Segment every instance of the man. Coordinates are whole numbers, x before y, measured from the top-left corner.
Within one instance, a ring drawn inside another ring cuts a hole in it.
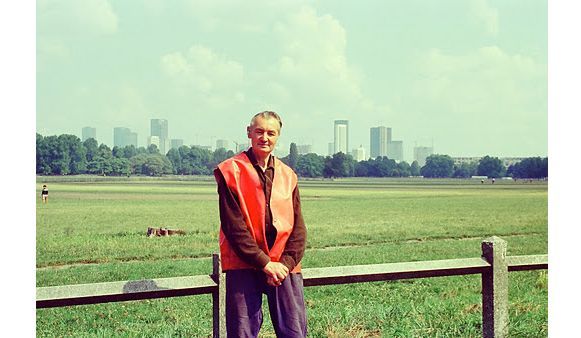
[[[220,215],[220,247],[222,267],[226,274],[226,324],[228,337],[257,337],[262,323],[262,293],[267,295],[270,314],[277,337],[306,337],[306,315],[303,292],[303,282],[300,263],[305,250],[306,230],[300,207],[300,200],[296,174],[286,165],[272,155],[282,127],[281,119],[275,112],[265,111],[255,115],[247,129],[247,135],[252,144],[251,148],[220,163],[214,171],[218,186]]]

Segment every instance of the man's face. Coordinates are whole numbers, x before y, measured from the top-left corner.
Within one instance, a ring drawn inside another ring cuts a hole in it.
[[[248,136],[251,139],[252,147],[255,153],[260,154],[266,157],[274,150],[277,141],[280,133],[280,129],[279,122],[274,118],[264,118],[259,116],[254,121],[254,123],[247,128]]]

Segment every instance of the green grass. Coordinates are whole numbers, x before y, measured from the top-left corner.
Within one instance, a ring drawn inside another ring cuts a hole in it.
[[[304,268],[315,267],[473,257],[480,257],[480,242],[485,236],[498,235],[508,241],[508,255],[547,254],[547,182],[526,182],[498,181],[493,185],[474,180],[364,179],[340,180],[312,180],[300,182],[303,213],[308,230],[308,247],[303,263]],[[42,286],[157,278],[211,273],[211,254],[218,251],[218,213],[215,183],[205,178],[120,178],[110,179],[83,176],[77,181],[72,177],[37,180],[37,195],[43,182],[49,182],[50,199],[48,205],[37,204],[37,286]],[[481,335],[480,279],[476,276],[460,276],[402,281],[305,288],[310,337],[422,337],[429,336],[448,337]],[[37,336],[43,336],[207,336],[211,334],[211,299],[208,295],[176,298],[37,310]],[[547,277],[544,271],[510,273],[510,336],[543,337],[547,335]],[[184,229],[188,235],[163,238],[146,238],[145,233],[148,226]],[[274,336],[265,305],[264,337]]]

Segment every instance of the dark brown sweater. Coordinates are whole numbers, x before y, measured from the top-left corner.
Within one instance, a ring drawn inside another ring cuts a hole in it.
[[[238,198],[227,186],[223,175],[217,167],[214,172],[218,187],[221,228],[226,238],[237,255],[246,262],[258,269],[262,269],[270,260],[269,256],[263,251],[259,247],[248,229],[241,211]],[[301,211],[298,185],[293,192],[294,226],[280,260],[290,271],[301,261],[304,253],[306,241],[306,229]],[[272,215],[269,204],[273,179],[275,174],[273,156],[269,157],[267,168],[263,173],[251,149],[245,152],[256,170],[262,184],[266,203],[265,217],[266,233],[267,242],[270,249],[274,243],[277,232],[271,221]]]

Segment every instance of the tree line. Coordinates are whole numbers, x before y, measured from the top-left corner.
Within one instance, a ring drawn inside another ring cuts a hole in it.
[[[113,176],[145,175],[150,176],[160,176],[166,174],[191,175],[210,175],[217,164],[234,155],[233,151],[222,148],[213,151],[195,146],[184,146],[170,149],[165,155],[160,153],[156,145],[145,147],[128,146],[111,148],[90,138],[82,142],[77,136],[66,134],[55,136],[43,136],[36,133],[36,173],[44,175],[66,175],[89,174]],[[298,155],[296,143],[291,143],[289,154],[280,159],[294,169],[300,177],[398,177],[421,176],[433,178],[468,178],[476,175],[490,178],[508,176],[516,178],[548,178],[548,159],[537,157],[528,158],[506,168],[497,157],[486,156],[474,163],[456,165],[450,156],[435,154],[428,157],[424,166],[420,167],[416,160],[409,164],[404,161],[398,162],[384,156],[357,162],[351,155],[340,152],[330,156],[324,156],[313,153]]]

